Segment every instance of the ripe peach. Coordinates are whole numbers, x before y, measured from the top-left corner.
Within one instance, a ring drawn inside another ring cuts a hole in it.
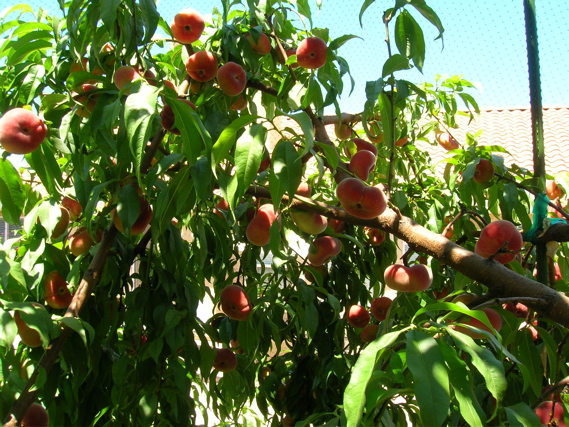
[[[311,195],[311,188],[308,183],[304,182],[301,182],[298,187],[296,193],[296,195],[307,197],[310,197]]]
[[[545,401],[539,404],[534,411],[540,419],[542,425],[551,426],[564,427],[567,425],[564,421],[564,409],[563,404],[558,402],[552,401]]]
[[[365,150],[360,150],[354,154],[348,166],[348,170],[363,181],[367,181],[370,173],[375,167],[376,161],[376,157],[371,151]]]
[[[291,217],[296,225],[303,231],[307,233],[312,235],[316,235],[321,233],[327,228],[328,222],[327,218],[322,215],[313,212],[303,211],[304,210],[291,209],[290,213]]]
[[[514,303],[510,302],[503,305],[503,308],[508,311],[512,312],[517,318],[526,318],[529,310],[527,306],[521,303]]]
[[[83,226],[77,229],[70,237],[69,242],[69,246],[71,253],[75,256],[79,256],[89,251],[89,250],[95,243],[100,241],[102,236],[102,230],[98,229],[95,235],[95,241],[91,236],[87,228]]]
[[[329,219],[327,224],[331,227],[334,232],[340,234],[344,232],[346,227],[346,223],[343,221],[335,219]]]
[[[0,143],[5,151],[14,154],[27,154],[36,150],[44,140],[47,134],[47,127],[43,121],[38,115],[31,111],[23,108],[14,108],[4,113],[0,120]]]
[[[237,98],[229,107],[230,110],[240,111],[245,109],[247,107],[248,103],[247,98],[242,94],[240,94]]]
[[[58,222],[54,228],[51,235],[51,239],[57,239],[62,236],[67,229],[69,225],[70,219],[70,214],[68,210],[64,207],[60,205],[60,210],[61,214],[60,218]]]
[[[449,151],[460,148],[458,141],[448,132],[438,132],[436,135],[436,139],[439,145],[445,149],[445,150]]]
[[[68,288],[68,284],[58,271],[54,270],[47,275],[44,280],[44,298],[49,306],[56,309],[62,309],[68,307],[73,297]]]
[[[361,150],[366,150],[372,152],[377,157],[378,151],[377,147],[374,144],[364,140],[365,139],[358,138],[354,138],[350,140],[355,144],[356,148],[356,152],[363,151]],[[345,153],[347,157],[351,158],[352,154],[349,148],[349,146],[346,146]]]
[[[143,196],[139,196],[139,215],[135,221],[132,225],[130,229],[130,235],[138,235],[142,233],[146,228],[149,224],[152,218],[152,208],[147,200]],[[112,219],[115,226],[119,232],[124,233],[124,227],[121,219],[117,211],[117,208],[114,208],[111,214]]]
[[[494,173],[494,167],[491,161],[484,159],[480,159],[475,169],[475,172],[472,179],[479,184],[483,184],[488,182],[492,180]]]
[[[180,12],[176,14],[170,27],[174,39],[180,43],[185,44],[190,44],[198,40],[205,28],[205,23],[201,14],[197,11],[189,8],[185,8]]]
[[[369,323],[368,325],[364,327],[360,334],[360,338],[365,342],[367,343],[371,342],[375,340],[379,331],[379,325],[374,323]]]
[[[97,85],[91,84],[82,84],[77,90],[72,92],[71,94],[78,106],[75,112],[78,116],[86,118],[89,117],[93,111],[96,105],[98,94],[93,94],[89,95],[89,92],[95,91],[99,89]]]
[[[22,427],[48,427],[49,423],[49,418],[48,414],[46,410],[41,404],[34,402],[30,406],[27,410],[19,425]]]
[[[418,292],[426,290],[431,285],[433,278],[430,268],[422,264],[416,264],[410,267],[398,264],[388,266],[384,273],[385,282],[387,286],[394,290],[402,292]]]
[[[265,153],[263,160],[262,160],[258,170],[258,173],[260,173],[268,169],[271,163],[271,160],[270,155],[268,151],[263,152]]]
[[[385,195],[382,190],[378,187],[367,186],[364,182],[357,178],[346,178],[339,183],[336,190],[336,195],[342,206],[349,214],[362,219],[370,219],[375,218],[383,213],[387,206],[387,201]]]
[[[71,221],[75,221],[81,216],[82,212],[82,207],[80,203],[78,201],[67,196],[64,196],[61,203],[63,207],[64,207],[69,211],[70,219]]]
[[[326,63],[327,49],[326,43],[318,37],[308,37],[299,43],[296,53],[299,66],[309,69],[316,69],[321,67]]]
[[[228,212],[227,211],[229,210],[229,206],[228,202],[224,199],[223,199],[215,205],[214,209],[214,213],[222,219],[225,220],[226,218],[223,212],[222,211]]]
[[[515,259],[516,253],[504,253],[496,254],[501,248],[510,251],[519,251],[523,245],[523,239],[521,234],[511,222],[504,220],[499,220],[490,223],[483,229],[477,242],[475,248],[475,253],[487,259],[495,253],[494,260],[505,265]]]
[[[245,36],[254,51],[261,55],[265,55],[270,53],[272,47],[270,41],[268,37],[265,33],[261,33],[257,41],[249,32]]]
[[[502,324],[502,319],[500,315],[496,310],[489,308],[484,308],[480,310],[485,312],[491,325],[496,331],[500,331]],[[453,325],[450,325],[457,331],[463,333],[469,336],[474,339],[482,339],[487,337],[485,334],[477,332],[465,327]],[[493,333],[493,332],[490,328],[480,321],[478,319],[468,316],[468,318],[460,321],[463,323],[475,327],[485,331]]]
[[[218,71],[218,61],[212,52],[206,51],[199,51],[190,56],[185,63],[186,70],[191,78],[199,82],[206,82],[213,79],[216,75]]]
[[[246,236],[250,243],[257,246],[264,246],[270,242],[270,229],[274,221],[277,220],[277,216],[274,210],[274,207],[271,203],[260,206],[255,217],[250,222],[246,230]]]
[[[549,180],[547,180],[546,185],[546,193],[547,197],[551,200],[554,200],[558,198],[563,194],[563,190],[557,185],[555,181]]]
[[[222,91],[229,96],[237,96],[245,89],[247,82],[247,77],[244,69],[238,64],[234,62],[228,62],[221,67],[220,67],[217,73],[217,81]]]
[[[349,139],[352,133],[352,129],[348,124],[344,123],[336,123],[335,126],[335,134],[337,138],[341,140],[345,140]]]
[[[84,57],[82,57],[80,61],[81,62],[73,62],[70,67],[69,70],[69,74],[80,71],[86,71],[88,67],[88,58]]]
[[[363,328],[369,324],[371,318],[369,312],[365,308],[360,305],[353,305],[348,309],[347,316],[347,320],[350,325],[356,328]]]
[[[220,302],[222,310],[229,318],[240,321],[246,321],[250,314],[252,307],[250,300],[244,289],[240,285],[233,284],[225,287],[220,294]]]
[[[373,228],[365,227],[365,232],[367,236],[367,242],[373,246],[380,246],[385,241],[386,237],[386,233],[382,230]]]
[[[38,347],[42,345],[41,337],[38,331],[28,326],[22,318],[19,311],[14,311],[14,320],[16,324],[19,336],[22,342],[29,347]],[[34,309],[39,310],[45,310],[45,308],[42,304],[36,303],[32,303]]]
[[[180,131],[175,125],[175,115],[171,106],[167,104],[165,104],[162,109],[160,113],[161,121],[163,127],[168,131],[176,135],[180,135]],[[185,100],[180,100],[188,105],[195,110],[196,107],[191,101],[183,99]]]
[[[233,371],[237,366],[237,359],[234,352],[228,348],[218,348],[213,366],[217,370],[221,372],[226,373]]]
[[[117,88],[121,90],[128,85],[141,80],[144,78],[140,74],[135,67],[131,66],[120,66],[115,72],[113,76],[113,80]],[[129,89],[125,93],[129,94]]]
[[[400,147],[405,145],[408,141],[408,137],[406,136],[401,138],[395,142],[395,146]]]
[[[382,297],[377,297],[372,300],[370,309],[373,316],[379,321],[385,320],[388,311],[392,303],[393,302],[391,298],[384,296],[380,296]]]
[[[325,280],[329,275],[328,271],[325,265],[318,266],[314,266],[314,265],[309,264],[307,265],[311,267],[314,269],[319,273],[323,280]],[[304,276],[307,281],[311,283],[316,283],[317,281],[312,272],[308,270],[304,271]]]
[[[315,266],[319,266],[325,264],[341,252],[342,247],[342,243],[339,239],[329,236],[323,236],[316,239],[310,244],[309,251],[307,258],[309,262]]]

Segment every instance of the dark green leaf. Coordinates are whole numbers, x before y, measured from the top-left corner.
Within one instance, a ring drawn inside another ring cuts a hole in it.
[[[413,375],[413,385],[420,411],[421,420],[424,425],[435,426],[441,425],[446,418],[450,405],[449,377],[442,353],[438,346],[437,341],[429,335],[417,330],[412,330],[407,333],[406,341],[407,347],[407,365]]]

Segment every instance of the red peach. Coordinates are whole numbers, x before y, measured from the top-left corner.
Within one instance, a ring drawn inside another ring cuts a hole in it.
[[[523,238],[521,234],[516,228],[514,224],[505,220],[499,220],[491,223],[484,227],[475,246],[475,253],[485,258],[495,255],[493,259],[499,263],[506,264],[514,260],[516,253],[505,253],[495,254],[502,248],[509,251],[519,251],[523,245]]]
[[[185,44],[190,44],[198,40],[205,28],[205,23],[201,14],[197,11],[189,8],[185,8],[180,12],[176,14],[172,23],[171,24],[171,29],[174,39],[180,43]]]
[[[191,78],[199,82],[205,82],[213,79],[216,75],[218,71],[218,61],[212,52],[206,51],[199,51],[190,56],[185,63],[187,73],[189,74]]]
[[[384,192],[377,186],[373,187],[367,186],[364,182],[357,178],[346,178],[339,183],[336,190],[336,195],[346,212],[356,217],[364,219],[370,219],[375,218],[383,213],[387,206],[387,202]]]
[[[321,67],[326,63],[327,51],[326,43],[318,37],[308,37],[299,43],[296,53],[299,66],[309,69],[316,69]]]
[[[36,150],[44,140],[47,134],[47,127],[43,121],[38,115],[31,111],[23,108],[14,108],[4,113],[0,120],[0,143],[5,151],[14,154],[27,154]]]
[[[233,284],[225,287],[220,294],[220,302],[222,310],[229,318],[240,321],[246,321],[250,314],[252,307],[250,300],[244,289],[240,285]]]
[[[416,264],[410,267],[398,264],[388,266],[384,273],[385,282],[388,287],[399,292],[418,292],[426,290],[431,285],[433,278],[430,268],[422,264]]]
[[[370,320],[370,314],[365,308],[360,305],[353,305],[348,309],[347,316],[347,320],[350,325],[356,328],[363,328],[369,324]]]
[[[229,96],[237,96],[245,89],[247,82],[247,77],[244,69],[238,64],[234,62],[228,62],[221,67],[220,67],[217,73],[217,81],[222,91]]]

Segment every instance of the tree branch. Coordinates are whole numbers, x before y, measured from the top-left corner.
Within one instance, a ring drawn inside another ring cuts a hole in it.
[[[501,298],[516,297],[533,298],[540,303],[527,303],[528,307],[537,312],[544,317],[551,319],[569,328],[569,298],[540,283],[525,277],[509,269],[500,263],[483,258],[454,243],[445,237],[430,231],[408,218],[397,213],[393,209],[388,209],[381,215],[374,219],[367,220],[355,217],[346,213],[342,208],[332,206],[319,202],[297,196],[292,200],[283,197],[283,203],[290,202],[289,206],[300,209],[318,213],[330,218],[341,220],[352,224],[382,229],[408,243],[415,251],[427,254],[446,264],[451,268],[488,287],[491,298]],[[267,189],[260,187],[251,187],[247,193],[258,197],[271,198],[270,193]]]

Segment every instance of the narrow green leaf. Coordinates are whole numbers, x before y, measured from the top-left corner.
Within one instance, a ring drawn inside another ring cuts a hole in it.
[[[270,190],[273,197],[273,202],[276,210],[278,210],[281,198],[284,193],[288,193],[291,197],[295,194],[302,177],[302,162],[299,155],[291,141],[287,140],[281,140],[275,147],[272,154],[272,173],[270,179]],[[275,189],[275,194],[272,193]]]
[[[460,408],[460,414],[470,426],[477,426],[486,424],[485,414],[480,405],[474,392],[475,386],[465,362],[461,359],[455,348],[441,341],[439,347],[443,355],[449,374],[449,380]]]
[[[444,327],[460,349],[468,353],[472,359],[472,363],[484,378],[488,389],[498,402],[500,402],[507,388],[507,382],[505,376],[503,363],[497,360],[490,350],[479,345],[470,337],[462,333],[454,331],[451,327]]]
[[[369,6],[375,2],[375,0],[365,0],[360,10],[359,17],[360,26],[364,27],[363,26],[362,19],[364,13]]]
[[[299,156],[301,157],[308,153],[312,149],[314,141],[314,128],[310,119],[306,112],[302,111],[294,114],[288,114],[287,116],[294,120],[299,124],[301,128],[303,133],[303,137],[305,144],[303,149]]]
[[[542,385],[541,380],[544,374],[539,352],[534,342],[530,332],[526,327],[526,329],[518,332],[517,336],[519,337],[516,341],[515,350],[514,354],[521,363],[519,366],[524,380],[524,385],[523,390],[525,393],[530,386],[532,390],[535,398],[539,397],[542,391]]]
[[[22,213],[25,202],[25,196],[21,179],[19,174],[12,163],[4,158],[0,159],[0,201],[2,205],[2,216],[9,224],[20,224],[20,217]]]
[[[216,165],[225,160],[235,141],[235,134],[241,129],[250,124],[258,119],[258,116],[254,115],[245,115],[247,116],[242,116],[236,119],[228,126],[222,132],[215,143],[212,148],[212,168],[215,175]]]
[[[442,425],[447,416],[450,404],[449,377],[442,353],[438,346],[437,341],[429,335],[417,330],[407,331],[406,342],[407,365],[413,375],[413,385],[420,410],[420,414],[423,425],[434,426]]]
[[[25,62],[28,55],[35,53],[38,51],[45,50],[52,48],[52,43],[48,41],[40,39],[24,44],[19,48],[15,51],[11,53],[7,62],[7,66],[13,66],[20,63]]]
[[[255,124],[246,130],[237,141],[235,151],[235,174],[238,184],[238,193],[234,198],[239,200],[256,177],[263,157],[263,153],[267,131],[261,124]]]
[[[439,30],[439,33],[435,40],[443,37],[444,28],[438,16],[425,2],[425,0],[412,0],[411,3],[425,18]]]
[[[141,162],[145,152],[145,148],[154,131],[152,126],[154,117],[156,114],[156,107],[159,90],[156,86],[143,85],[140,91],[129,95],[125,103],[124,118],[126,124],[127,136],[131,151],[137,171],[139,171]]]
[[[510,426],[515,427],[532,427],[542,425],[541,421],[538,415],[524,402],[520,402],[512,406],[505,407],[506,415]]]
[[[384,64],[382,72],[382,77],[384,78],[397,71],[411,68],[408,59],[404,56],[400,54],[395,54],[388,58]]]
[[[383,350],[392,345],[398,338],[400,334],[407,330],[403,330],[391,332],[380,337],[371,343],[361,352],[353,369],[352,374],[344,392],[343,404],[348,427],[357,427],[361,425],[361,421],[366,400],[366,389],[374,370],[377,358]]]

